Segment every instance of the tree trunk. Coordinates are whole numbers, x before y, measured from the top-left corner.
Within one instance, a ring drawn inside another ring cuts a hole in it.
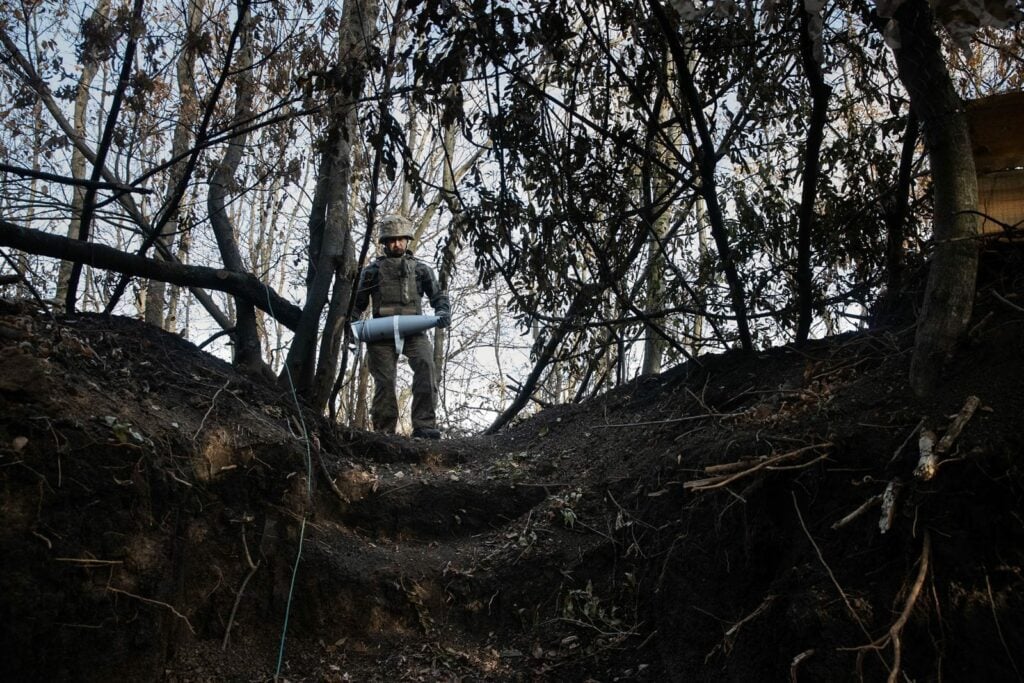
[[[909,210],[911,188],[913,180],[912,173],[915,151],[919,135],[919,124],[912,110],[908,113],[897,179],[893,191],[893,196],[886,215],[887,238],[886,253],[886,286],[890,303],[898,300],[903,284],[903,273],[905,262],[903,253],[906,236],[906,221]]]
[[[191,141],[192,120],[197,102],[194,80],[194,67],[196,56],[195,43],[201,23],[205,0],[188,0],[186,7],[185,27],[186,31],[181,52],[176,63],[176,77],[179,97],[178,114],[172,139],[171,158],[184,157]],[[148,281],[146,290],[145,321],[151,324],[169,329],[168,322],[173,326],[173,311],[168,317],[167,312],[172,311],[166,304],[166,284],[157,280]],[[166,251],[171,250],[173,239],[179,230],[180,203],[163,225],[158,240]],[[169,170],[165,193],[166,202],[171,200],[186,165],[182,159]]]
[[[377,0],[356,0],[345,3],[341,20],[341,37],[339,47],[339,76],[348,85],[343,92],[340,82],[331,100],[329,118],[332,128],[321,160],[317,194],[310,220],[311,242],[307,292],[302,316],[285,363],[298,391],[309,398],[315,390],[316,352],[322,311],[330,296],[334,276],[354,279],[355,263],[344,263],[346,242],[351,240],[350,215],[351,181],[353,146],[358,124],[356,111],[368,70],[368,48],[376,43]]]
[[[825,82],[820,61],[822,57],[821,36],[816,44],[811,32],[812,16],[801,4],[797,10],[800,16],[800,52],[811,96],[811,110],[803,162],[801,201],[798,214],[797,258],[796,276],[798,317],[795,338],[796,344],[804,344],[808,339],[814,310],[813,273],[811,262],[811,237],[814,229],[815,205],[821,165],[820,155],[827,118],[830,89]]]
[[[238,273],[248,272],[243,263],[233,223],[226,209],[226,200],[235,183],[234,175],[241,161],[248,135],[244,132],[230,139],[223,158],[216,166],[211,177],[207,203],[211,225],[226,269]],[[236,315],[234,337],[234,364],[258,371],[263,368],[262,352],[257,329],[255,310],[253,304],[241,298],[235,298]],[[237,64],[237,77],[234,122],[241,123],[251,118],[254,87],[252,67],[252,20],[246,6],[244,16],[240,19],[244,24],[240,36],[240,48]]]
[[[94,183],[102,177],[106,159],[112,147],[117,122],[122,104],[130,85],[136,49],[144,27],[142,19],[143,0],[134,0],[122,63],[116,86],[111,99],[101,138],[96,151],[96,157],[90,179]],[[96,207],[96,186],[87,187],[83,200],[77,239],[88,242]],[[65,304],[67,315],[75,314],[78,285],[83,263],[76,262],[72,266],[68,279]]]
[[[682,140],[682,134],[678,123],[666,123],[673,118],[674,112],[668,97],[661,96],[661,105],[656,113],[655,128],[662,135],[656,135],[649,145],[651,154],[656,155],[662,163],[657,165],[644,164],[651,170],[645,170],[645,178],[649,176],[650,191],[645,202],[649,207],[651,230],[648,246],[648,258],[647,295],[644,308],[647,313],[655,313],[664,308],[666,294],[665,279],[666,257],[665,250],[671,215],[664,203],[673,178],[668,177],[665,169],[677,156],[675,152]],[[666,344],[665,340],[649,322],[645,322],[644,348],[641,375],[653,375],[661,372]],[[675,78],[671,62],[665,65],[666,89],[671,89]]]
[[[737,331],[741,347],[748,352],[754,349],[747,316],[745,291],[734,258],[722,208],[718,195],[715,174],[719,156],[704,111],[704,105],[690,70],[686,47],[682,43],[660,0],[647,0],[666,39],[675,62],[675,71],[697,133],[695,144],[700,180],[699,192],[705,203],[711,234],[716,246],[720,263],[728,285],[731,305],[736,319]]]
[[[917,327],[910,379],[914,392],[921,397],[934,389],[944,366],[953,354],[957,341],[966,330],[972,311],[978,261],[977,226],[977,179],[963,104],[955,90],[935,31],[932,12],[926,0],[908,0],[895,12],[901,44],[895,53],[900,78],[909,93],[915,115],[921,123],[932,174],[934,198],[933,236],[934,247],[924,301]]]
[[[73,121],[74,129],[78,135],[84,138],[86,133],[85,127],[92,82],[99,69],[99,63],[88,54],[83,54],[82,63],[82,72],[77,85]],[[67,236],[71,239],[79,239],[81,218],[86,189],[81,186],[75,186],[72,191],[71,218],[68,225]],[[65,261],[60,264],[56,293],[56,298],[61,301],[65,300],[73,263]],[[72,176],[77,179],[86,179],[86,157],[78,147],[72,147],[71,166]],[[110,4],[110,0],[99,0],[89,20],[92,24],[97,26],[106,21]]]

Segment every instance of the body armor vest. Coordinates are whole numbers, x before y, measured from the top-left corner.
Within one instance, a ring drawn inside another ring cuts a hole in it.
[[[379,275],[379,287],[372,293],[374,314],[375,317],[395,315],[422,315],[421,298],[417,286],[415,272],[415,261],[410,257],[387,257],[378,261]]]

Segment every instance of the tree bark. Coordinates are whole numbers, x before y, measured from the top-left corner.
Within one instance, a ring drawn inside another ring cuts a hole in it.
[[[963,103],[954,88],[934,27],[933,15],[927,0],[906,0],[895,13],[899,28],[900,46],[896,51],[896,60],[900,78],[909,93],[913,110],[921,123],[932,174],[934,198],[933,236],[934,247],[923,305],[917,327],[910,379],[913,390],[921,397],[934,389],[944,366],[950,358],[961,335],[966,331],[972,312],[978,262],[977,225],[977,179]]]

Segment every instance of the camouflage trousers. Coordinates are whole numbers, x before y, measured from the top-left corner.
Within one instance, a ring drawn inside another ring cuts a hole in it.
[[[374,381],[374,391],[371,409],[371,417],[374,430],[387,433],[395,433],[398,420],[398,406],[396,394],[397,365],[398,355],[392,340],[367,343],[368,370]],[[436,393],[433,348],[425,333],[405,337],[403,351],[413,371],[412,396],[412,424],[414,428],[436,428]]]

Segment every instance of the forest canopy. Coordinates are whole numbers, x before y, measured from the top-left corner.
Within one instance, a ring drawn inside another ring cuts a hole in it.
[[[416,255],[434,265],[454,304],[454,324],[434,338],[446,421],[450,429],[497,429],[530,406],[579,400],[709,351],[738,347],[749,350],[856,329],[921,303],[912,381],[924,392],[954,349],[970,314],[978,247],[978,195],[963,102],[1024,89],[1020,2],[721,1],[419,1],[158,0],[0,1],[0,240],[4,294],[31,298],[62,312],[103,311],[132,315],[230,355],[243,368],[289,382],[312,406],[354,426],[367,426],[367,370],[343,340],[358,270],[374,253],[378,218],[400,212],[413,220]]]

